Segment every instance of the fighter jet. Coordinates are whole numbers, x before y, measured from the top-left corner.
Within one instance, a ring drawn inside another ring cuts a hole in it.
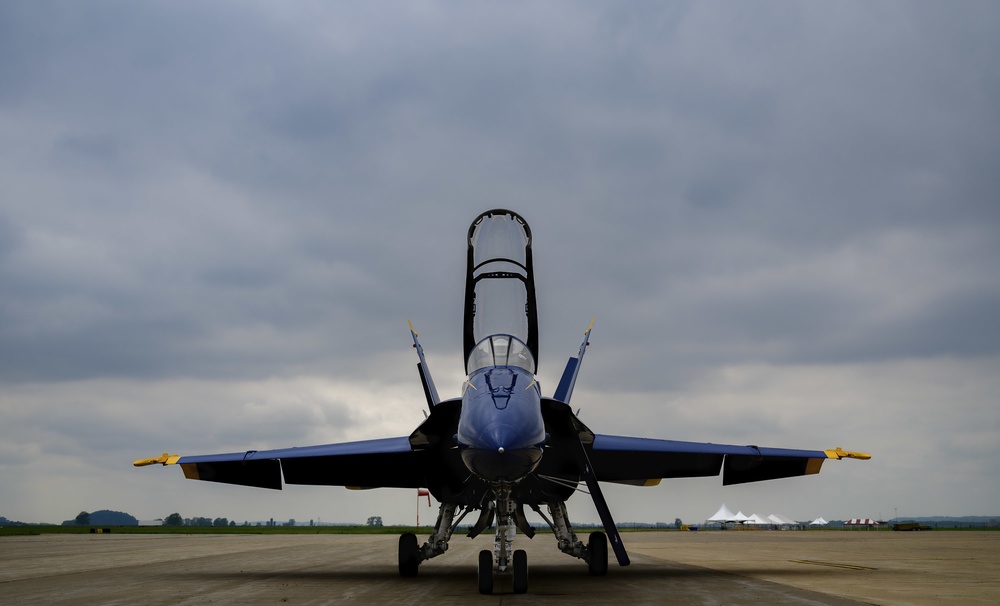
[[[409,436],[293,448],[193,456],[164,455],[135,461],[134,465],[179,465],[186,478],[279,490],[283,483],[367,488],[390,487],[428,490],[440,504],[435,528],[422,545],[412,532],[399,536],[398,571],[404,577],[415,577],[421,563],[445,553],[456,528],[471,513],[475,513],[468,538],[494,528],[494,549],[478,553],[478,586],[480,594],[492,594],[495,575],[510,575],[514,593],[528,591],[527,552],[512,547],[518,530],[530,540],[536,533],[524,515],[528,507],[548,524],[561,551],[585,562],[590,575],[607,575],[609,543],[619,565],[627,566],[630,560],[601,489],[601,481],[651,487],[663,479],[722,475],[724,486],[818,473],[825,459],[869,459],[869,454],[841,450],[801,450],[667,440],[596,434],[571,410],[570,403],[593,326],[592,320],[576,356],[569,359],[552,397],[545,397],[537,379],[538,327],[531,230],[519,213],[497,208],[478,215],[469,228],[464,313],[464,360],[467,377],[460,398],[441,400],[426,363],[423,350],[411,323],[410,332],[418,359],[417,368],[429,410],[426,418]],[[585,543],[572,528],[565,502],[578,491],[590,494],[605,531],[591,533]]]

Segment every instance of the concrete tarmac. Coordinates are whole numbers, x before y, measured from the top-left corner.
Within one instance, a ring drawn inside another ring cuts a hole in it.
[[[1000,604],[1000,532],[789,531],[629,532],[623,536],[633,564],[623,569],[612,561],[608,577],[588,577],[584,563],[559,553],[551,535],[539,533],[532,541],[519,536],[514,545],[528,552],[530,574],[528,595],[512,595],[509,576],[497,576],[493,596],[479,596],[476,582],[476,553],[492,546],[492,537],[454,537],[449,552],[421,565],[417,579],[398,577],[395,535],[51,535],[0,538],[0,604],[334,604],[349,603],[440,604],[605,604],[611,602],[634,604]]]

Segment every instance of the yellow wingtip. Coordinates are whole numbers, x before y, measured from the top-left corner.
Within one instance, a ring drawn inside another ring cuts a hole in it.
[[[862,460],[871,460],[871,455],[867,453],[851,451],[847,451],[838,446],[836,449],[830,450],[826,450],[825,453],[828,458],[840,460],[841,459],[848,458]]]
[[[826,459],[818,458],[808,458],[806,468],[805,475],[812,475],[820,473],[821,468],[823,463]]]
[[[152,458],[140,459],[133,462],[134,466],[139,467],[151,465],[155,464],[168,465],[176,464],[180,457],[179,455],[174,455],[164,452],[161,456]]]

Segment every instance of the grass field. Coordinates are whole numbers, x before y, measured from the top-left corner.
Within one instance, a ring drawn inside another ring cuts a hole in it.
[[[273,527],[261,526],[238,526],[216,527],[182,526],[178,527],[160,526],[115,526],[109,527],[93,526],[28,525],[30,526],[8,526],[0,527],[0,536],[28,536],[44,534],[90,534],[93,528],[96,531],[110,528],[111,533],[126,534],[251,534],[259,535],[276,534],[399,534],[409,532],[426,534],[430,532],[429,528],[418,529],[414,527],[396,526],[373,527],[367,526],[277,526]]]

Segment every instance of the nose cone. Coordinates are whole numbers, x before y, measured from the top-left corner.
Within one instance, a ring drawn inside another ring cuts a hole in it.
[[[516,449],[520,446],[524,446],[525,441],[521,432],[511,425],[500,423],[493,423],[485,430],[481,436],[481,440],[477,447],[486,450],[496,450],[501,454],[507,450]]]
[[[488,427],[481,435],[475,446],[462,450],[462,457],[468,469],[485,480],[495,482],[513,482],[519,480],[534,470],[541,458],[541,448],[526,442],[525,437],[514,427],[496,422]]]

